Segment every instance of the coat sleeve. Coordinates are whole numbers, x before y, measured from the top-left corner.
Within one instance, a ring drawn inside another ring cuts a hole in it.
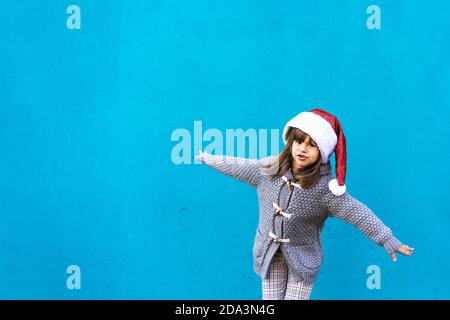
[[[264,175],[261,170],[261,166],[264,161],[256,159],[251,159],[236,157],[220,155],[212,155],[208,153],[202,152],[195,159],[199,161],[216,170],[221,173],[239,180],[244,182],[254,187],[258,185],[261,180],[262,176]]]
[[[393,234],[390,228],[385,225],[372,211],[370,208],[353,197],[347,192],[341,196],[337,196],[328,191],[322,199],[323,206],[327,210],[329,215],[334,216],[354,226],[364,233],[368,238],[386,249],[390,254],[398,250],[398,249],[402,244]]]

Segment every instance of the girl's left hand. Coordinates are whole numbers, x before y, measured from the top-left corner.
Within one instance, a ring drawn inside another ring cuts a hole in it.
[[[411,256],[414,250],[414,248],[412,248],[406,245],[403,245],[399,247],[396,252],[398,252],[404,255]],[[395,252],[391,254],[390,254],[393,261],[395,262],[397,259]]]

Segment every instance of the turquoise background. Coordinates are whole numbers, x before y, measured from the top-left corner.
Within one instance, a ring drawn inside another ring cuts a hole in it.
[[[349,192],[372,209],[391,228],[400,240],[416,249],[412,257],[401,256],[394,264],[387,253],[356,229],[337,219],[329,219],[323,232],[325,259],[311,299],[449,299],[450,280],[448,178],[449,158],[450,2],[446,1],[193,1],[0,1],[0,11],[0,299],[261,299],[261,282],[252,269],[252,249],[258,214],[257,193],[249,186],[198,164],[175,165],[171,160],[172,132],[181,127],[193,132],[194,121],[202,121],[203,129],[216,128],[224,132],[229,128],[281,129],[297,113],[319,106],[339,116],[347,138],[348,163],[347,184]],[[373,3],[381,7],[381,30],[368,30],[366,8]],[[81,30],[68,30],[66,8],[73,3],[81,8]],[[81,267],[81,290],[68,290],[66,269],[70,264]],[[366,267],[377,264],[381,269],[381,290],[368,290]]]

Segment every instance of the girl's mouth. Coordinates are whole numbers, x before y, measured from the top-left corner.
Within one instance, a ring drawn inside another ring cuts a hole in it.
[[[300,159],[298,160],[303,161],[307,159],[308,158],[300,155],[297,155],[297,159]]]

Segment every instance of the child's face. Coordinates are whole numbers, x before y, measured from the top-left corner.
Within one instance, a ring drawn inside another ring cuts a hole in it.
[[[319,149],[316,143],[315,143],[308,135],[302,143],[295,139],[292,145],[292,150],[293,166],[298,169],[303,168],[301,167],[307,166],[314,163],[318,159],[319,155]]]

